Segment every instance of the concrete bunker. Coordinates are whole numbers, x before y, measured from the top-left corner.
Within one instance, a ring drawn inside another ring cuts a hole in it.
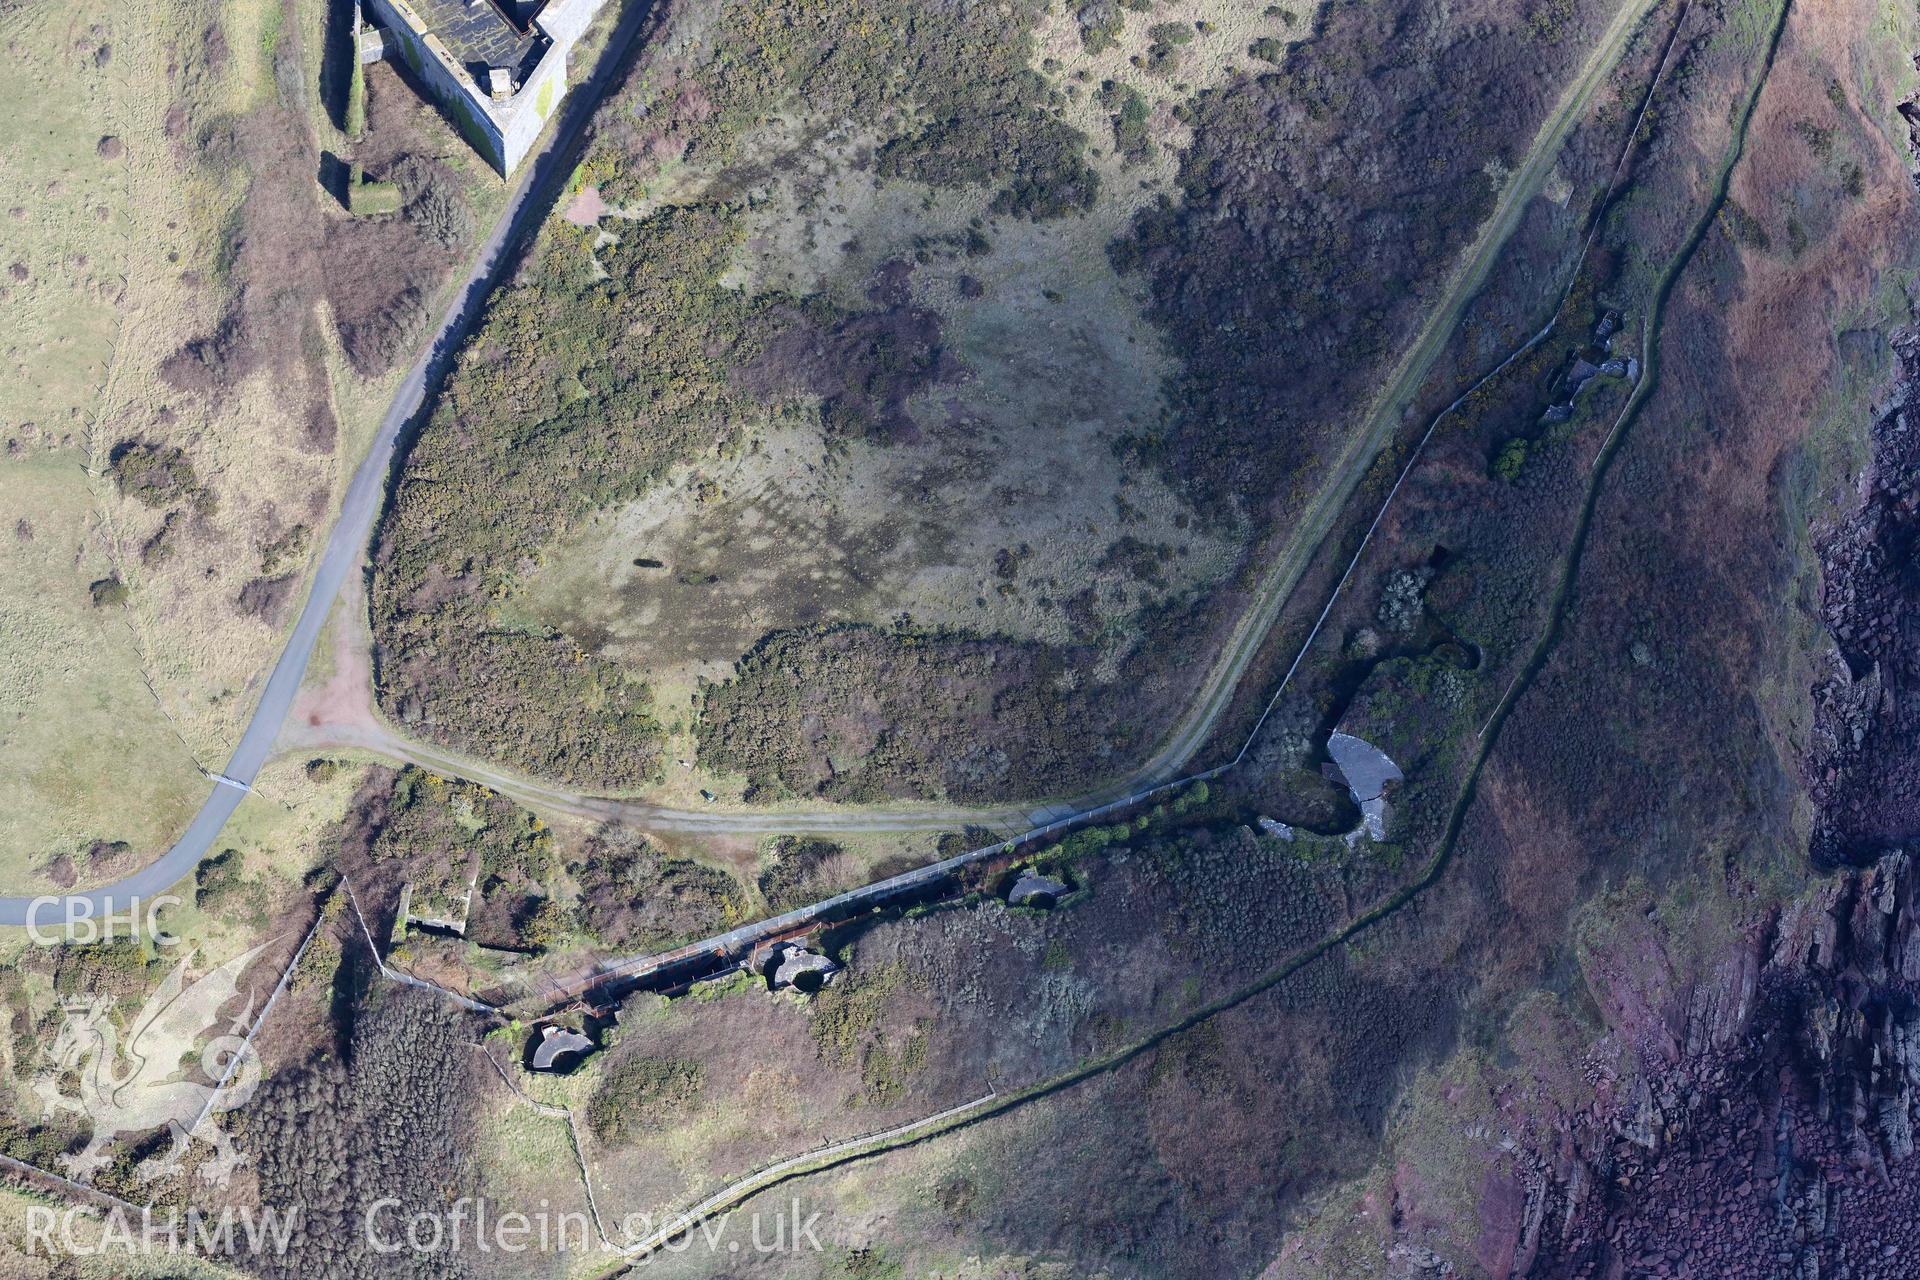
[[[1404,781],[1404,774],[1383,751],[1362,739],[1336,730],[1329,737],[1327,750],[1333,762],[1325,768],[1328,776],[1346,785],[1362,816],[1362,829],[1370,840],[1380,841],[1386,837],[1387,805],[1384,793],[1389,783]]]
[[[755,954],[748,967],[754,973],[767,981],[769,989],[775,991],[791,989],[810,995],[826,987],[841,970],[841,966],[830,957],[792,941],[780,941]]]
[[[593,1039],[580,1031],[554,1024],[538,1027],[530,1044],[529,1067],[535,1071],[562,1073],[570,1071],[597,1048]]]
[[[1034,869],[1022,869],[1006,893],[1006,900],[1010,906],[1034,908],[1040,910],[1050,910],[1071,891],[1070,886],[1060,879],[1042,874]]]

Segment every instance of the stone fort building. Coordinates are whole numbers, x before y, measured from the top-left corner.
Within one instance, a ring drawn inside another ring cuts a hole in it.
[[[504,176],[511,176],[568,90],[567,65],[570,52],[606,0],[387,0],[359,0],[359,19],[372,29],[355,28],[361,61],[399,57],[438,100],[472,144]]]

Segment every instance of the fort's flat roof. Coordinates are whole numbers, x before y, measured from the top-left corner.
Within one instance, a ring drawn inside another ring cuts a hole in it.
[[[519,79],[529,58],[544,42],[533,30],[521,31],[492,0],[408,0],[412,8],[443,43],[451,55],[485,84],[482,68],[509,67]]]

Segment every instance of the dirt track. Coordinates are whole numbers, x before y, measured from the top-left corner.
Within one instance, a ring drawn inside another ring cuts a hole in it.
[[[1380,450],[1390,442],[1417,390],[1552,167],[1569,132],[1654,0],[1624,0],[1576,79],[1541,128],[1477,238],[1450,275],[1442,300],[1407,350],[1303,522],[1277,554],[1195,700],[1159,750],[1136,770],[1092,793],[1063,801],[987,809],[911,806],[866,809],[688,810],[572,793],[409,743],[376,722],[315,724],[293,730],[288,742],[362,748],[490,785],[509,795],[589,818],[616,818],[658,830],[758,833],[950,830],[970,823],[1008,834],[1059,824],[1177,782],[1180,768],[1203,747],[1288,598]],[[222,773],[249,784],[275,748],[334,600],[360,559],[383,499],[399,438],[424,406],[427,384],[437,382],[498,276],[517,233],[544,215],[558,181],[569,171],[579,133],[647,14],[643,5],[627,13],[592,78],[569,98],[551,141],[530,163],[429,348],[409,372],[354,478],[287,647],[271,673],[242,740]],[[111,886],[81,895],[98,911],[163,892],[188,873],[217,837],[244,793],[217,784],[180,841],[161,860]],[[35,898],[0,897],[0,924],[25,924]]]

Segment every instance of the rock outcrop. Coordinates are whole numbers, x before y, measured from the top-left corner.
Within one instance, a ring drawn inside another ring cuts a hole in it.
[[[1894,340],[1903,375],[1872,427],[1873,460],[1862,480],[1861,507],[1820,539],[1824,582],[1822,615],[1836,647],[1829,676],[1814,689],[1815,717],[1806,781],[1817,808],[1812,853],[1822,865],[1859,864],[1920,837],[1920,753],[1911,748],[1920,738],[1920,578],[1914,572],[1916,551],[1920,549],[1920,399],[1920,333],[1908,332]]]
[[[1554,1141],[1532,1143],[1502,1182],[1513,1212],[1501,1214],[1493,1247],[1480,1251],[1504,1260],[1496,1275],[1618,1280],[1628,1276],[1869,1280],[1911,1275],[1920,1250],[1920,1162],[1914,1159],[1920,1097],[1920,862],[1896,851],[1869,867],[1845,870],[1744,936],[1691,992],[1676,992],[1663,1028],[1614,1024],[1616,1037],[1639,1040],[1635,1069],[1598,1082],[1590,1109],[1561,1123]]]

